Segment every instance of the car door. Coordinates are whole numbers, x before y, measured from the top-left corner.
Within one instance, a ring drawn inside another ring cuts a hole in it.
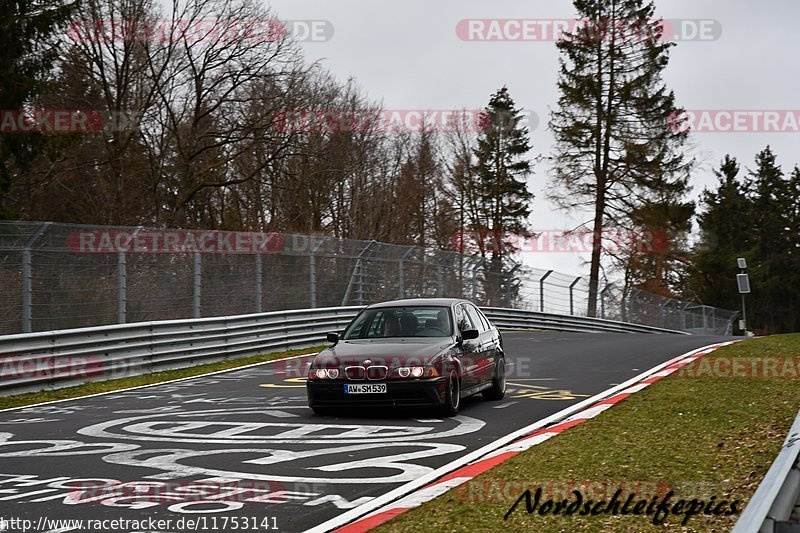
[[[464,373],[462,379],[462,389],[466,390],[479,384],[477,372],[481,341],[479,337],[478,339],[466,340],[462,342],[460,358],[464,369]],[[457,331],[459,335],[464,331],[472,329],[478,329],[472,322],[464,303],[455,305],[455,316]]]
[[[494,335],[488,324],[474,305],[470,304],[464,304],[468,315],[475,328],[479,331],[480,335],[478,339],[479,343],[476,351],[475,364],[475,378],[476,384],[480,384],[490,382],[493,374],[495,353],[494,348]]]

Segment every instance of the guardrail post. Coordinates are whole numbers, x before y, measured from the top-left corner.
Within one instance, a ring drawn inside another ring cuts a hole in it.
[[[25,244],[22,253],[22,327],[22,333],[32,333],[32,254],[31,249],[41,237],[50,225],[50,223],[43,223],[36,232],[28,240]]]
[[[196,252],[193,255],[193,277],[194,281],[193,286],[193,318],[201,318],[201,302],[202,280],[202,262],[200,253]]]
[[[263,259],[261,253],[257,252],[255,255],[255,313],[262,313],[263,283]]]
[[[553,270],[548,270],[542,277],[539,281],[540,297],[540,312],[544,312],[544,282],[547,278],[549,276],[553,273]]]
[[[570,311],[570,315],[574,315],[574,311],[573,290],[574,288],[581,279],[581,277],[578,277],[570,284],[569,289]]]

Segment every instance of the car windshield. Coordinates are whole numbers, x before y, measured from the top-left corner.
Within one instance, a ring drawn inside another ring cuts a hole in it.
[[[384,307],[364,310],[344,333],[344,340],[401,337],[446,337],[452,335],[452,324],[449,307],[433,306],[409,306],[407,307]]]

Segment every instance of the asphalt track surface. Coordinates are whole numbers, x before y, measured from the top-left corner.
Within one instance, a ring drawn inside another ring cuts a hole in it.
[[[503,334],[508,364],[508,393],[502,402],[484,401],[480,395],[463,401],[460,416],[447,420],[430,411],[351,411],[316,417],[306,405],[304,377],[309,358],[294,359],[181,381],[52,404],[0,412],[0,527],[10,531],[95,531],[98,523],[59,523],[55,520],[171,520],[167,522],[104,522],[105,531],[305,531],[453,461],[501,437],[633,377],[679,354],[730,338],[702,336],[535,332]]]

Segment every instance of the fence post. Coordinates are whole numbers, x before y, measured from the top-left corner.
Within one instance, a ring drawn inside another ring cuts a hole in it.
[[[325,239],[320,239],[320,241],[310,248],[309,255],[309,271],[310,303],[310,308],[316,308],[317,304],[317,290],[316,267],[316,258],[315,254],[325,241]]]
[[[577,277],[571,284],[569,287],[570,312],[570,315],[574,315],[573,289],[582,278],[581,277]]]
[[[662,327],[666,329],[667,325],[667,314],[665,308],[671,304],[672,300],[666,300],[664,303],[660,304],[661,320],[661,327]]]
[[[481,265],[485,264],[485,259],[482,258],[478,261],[476,261],[475,265],[471,270],[471,300],[474,302],[477,298],[477,270]]]
[[[606,284],[604,288],[600,293],[601,314],[601,318],[605,319],[606,318],[605,307],[605,293],[610,289],[610,285]]]
[[[317,289],[316,284],[316,261],[313,252],[309,254],[309,276],[310,298],[310,308],[316,308],[316,293]]]
[[[118,254],[118,323],[123,324],[127,322],[127,252],[121,249]],[[145,228],[139,227],[132,232],[129,240],[128,249],[134,246],[134,240],[138,233]]]
[[[118,253],[118,319],[117,321],[120,325],[126,323],[127,295],[127,269],[126,254],[123,250]]]
[[[404,300],[405,296],[405,279],[404,262],[407,257],[411,252],[414,249],[409,247],[399,260],[398,266],[399,284],[399,298]]]
[[[193,276],[194,280],[193,287],[193,318],[201,318],[201,302],[202,280],[202,262],[200,253],[196,252],[193,255]]]
[[[50,223],[43,223],[35,233],[25,243],[22,253],[22,306],[22,333],[32,333],[32,254],[31,249],[41,237],[50,225]]]
[[[687,309],[693,304],[691,302],[687,302],[680,310],[680,318],[681,330],[685,332],[688,328],[687,326],[686,313]]]
[[[437,262],[437,297],[444,297],[444,268],[441,257]]]
[[[505,303],[505,307],[511,307],[511,295],[510,284],[514,274],[517,270],[521,268],[522,263],[516,263],[514,267],[506,274],[504,275]]]
[[[548,270],[542,277],[539,281],[540,295],[540,312],[544,312],[544,282],[547,278],[549,276],[553,273],[553,270]]]
[[[263,284],[263,259],[261,254],[257,251],[255,255],[255,311],[257,313],[262,313]]]

